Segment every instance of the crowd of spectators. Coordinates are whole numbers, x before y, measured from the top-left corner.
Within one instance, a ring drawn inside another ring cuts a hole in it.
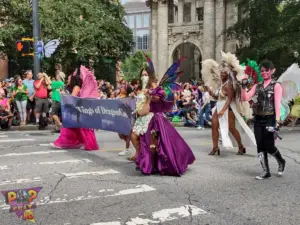
[[[43,129],[49,124],[56,124],[55,132],[59,132],[61,124],[60,115],[61,106],[60,105],[60,93],[64,92],[65,88],[65,81],[67,86],[68,80],[63,72],[57,71],[55,77],[50,78],[44,73],[39,73],[37,79],[33,81],[33,76],[32,71],[26,71],[22,77],[18,75],[12,78],[0,81],[0,115],[1,129],[6,130],[13,126],[25,126],[29,124],[36,125],[39,129]],[[172,122],[183,122],[187,126],[197,127],[199,129],[204,129],[204,127],[210,125],[211,113],[211,109],[215,103],[210,97],[207,87],[201,82],[197,84],[191,82],[182,84],[183,91],[175,93],[175,99],[172,111],[165,114]],[[139,81],[135,79],[129,82],[121,78],[114,87],[110,82],[103,80],[97,80],[100,99],[114,99],[128,97],[134,97],[138,87]]]

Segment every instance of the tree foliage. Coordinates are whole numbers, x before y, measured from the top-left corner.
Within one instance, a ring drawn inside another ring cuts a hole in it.
[[[241,47],[237,52],[242,61],[248,58],[254,59],[259,61],[265,58],[272,60],[277,66],[278,72],[279,74],[295,61],[293,54],[294,51],[300,51],[300,44],[299,40],[300,34],[300,1],[296,0],[235,0],[236,4],[239,6],[241,15],[237,24],[229,28],[227,31],[228,36],[236,38],[242,42],[248,40],[248,44]]]
[[[142,51],[137,51],[136,53],[126,58],[122,64],[121,65],[121,70],[124,74],[125,79],[128,80],[137,79],[139,76],[140,71],[143,65],[146,61],[144,54]],[[146,54],[150,57],[151,57],[149,53]]]
[[[79,58],[87,61],[92,58],[96,64],[104,58],[117,59],[126,57],[131,50],[133,44],[132,33],[130,29],[123,23],[124,10],[119,1],[97,0],[55,0],[39,0],[39,15],[41,31],[40,36],[45,43],[49,40],[59,38],[61,42],[60,47],[51,59],[47,59],[43,64],[46,69],[53,68],[53,63],[57,62],[61,62],[64,67],[72,67]],[[4,46],[0,47],[0,51],[6,53],[10,59],[19,61],[16,52],[15,42],[22,37],[32,37],[32,24],[31,9],[29,5],[29,0],[0,0],[0,4],[2,8],[0,12],[0,20],[3,25],[0,30],[0,42],[4,42]],[[77,54],[73,53],[76,48]]]

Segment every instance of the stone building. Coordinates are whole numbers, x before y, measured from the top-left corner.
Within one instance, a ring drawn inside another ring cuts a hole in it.
[[[182,56],[186,56],[187,60],[182,65],[181,69],[185,73],[180,77],[181,81],[188,81],[191,79],[201,79],[201,61],[205,59],[211,58],[219,61],[221,57],[220,50],[232,52],[235,52],[236,46],[236,41],[227,39],[224,34],[225,30],[236,23],[238,11],[232,0],[149,0],[145,3],[151,8],[151,45],[152,57],[158,76],[161,77],[174,60],[178,59]]]

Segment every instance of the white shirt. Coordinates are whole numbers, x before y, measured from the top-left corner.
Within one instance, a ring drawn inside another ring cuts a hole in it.
[[[210,103],[211,97],[210,98],[209,92],[204,92],[203,96],[202,97],[203,102],[203,106],[209,103]]]

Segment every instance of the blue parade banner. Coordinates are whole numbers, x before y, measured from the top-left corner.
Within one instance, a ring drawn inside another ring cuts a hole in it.
[[[135,117],[135,113],[136,101],[134,98],[116,99],[111,100],[107,99],[91,99],[75,97],[70,95],[61,95],[62,115],[62,121],[63,127],[68,128],[85,128],[98,129],[115,132],[126,135],[130,134]]]

